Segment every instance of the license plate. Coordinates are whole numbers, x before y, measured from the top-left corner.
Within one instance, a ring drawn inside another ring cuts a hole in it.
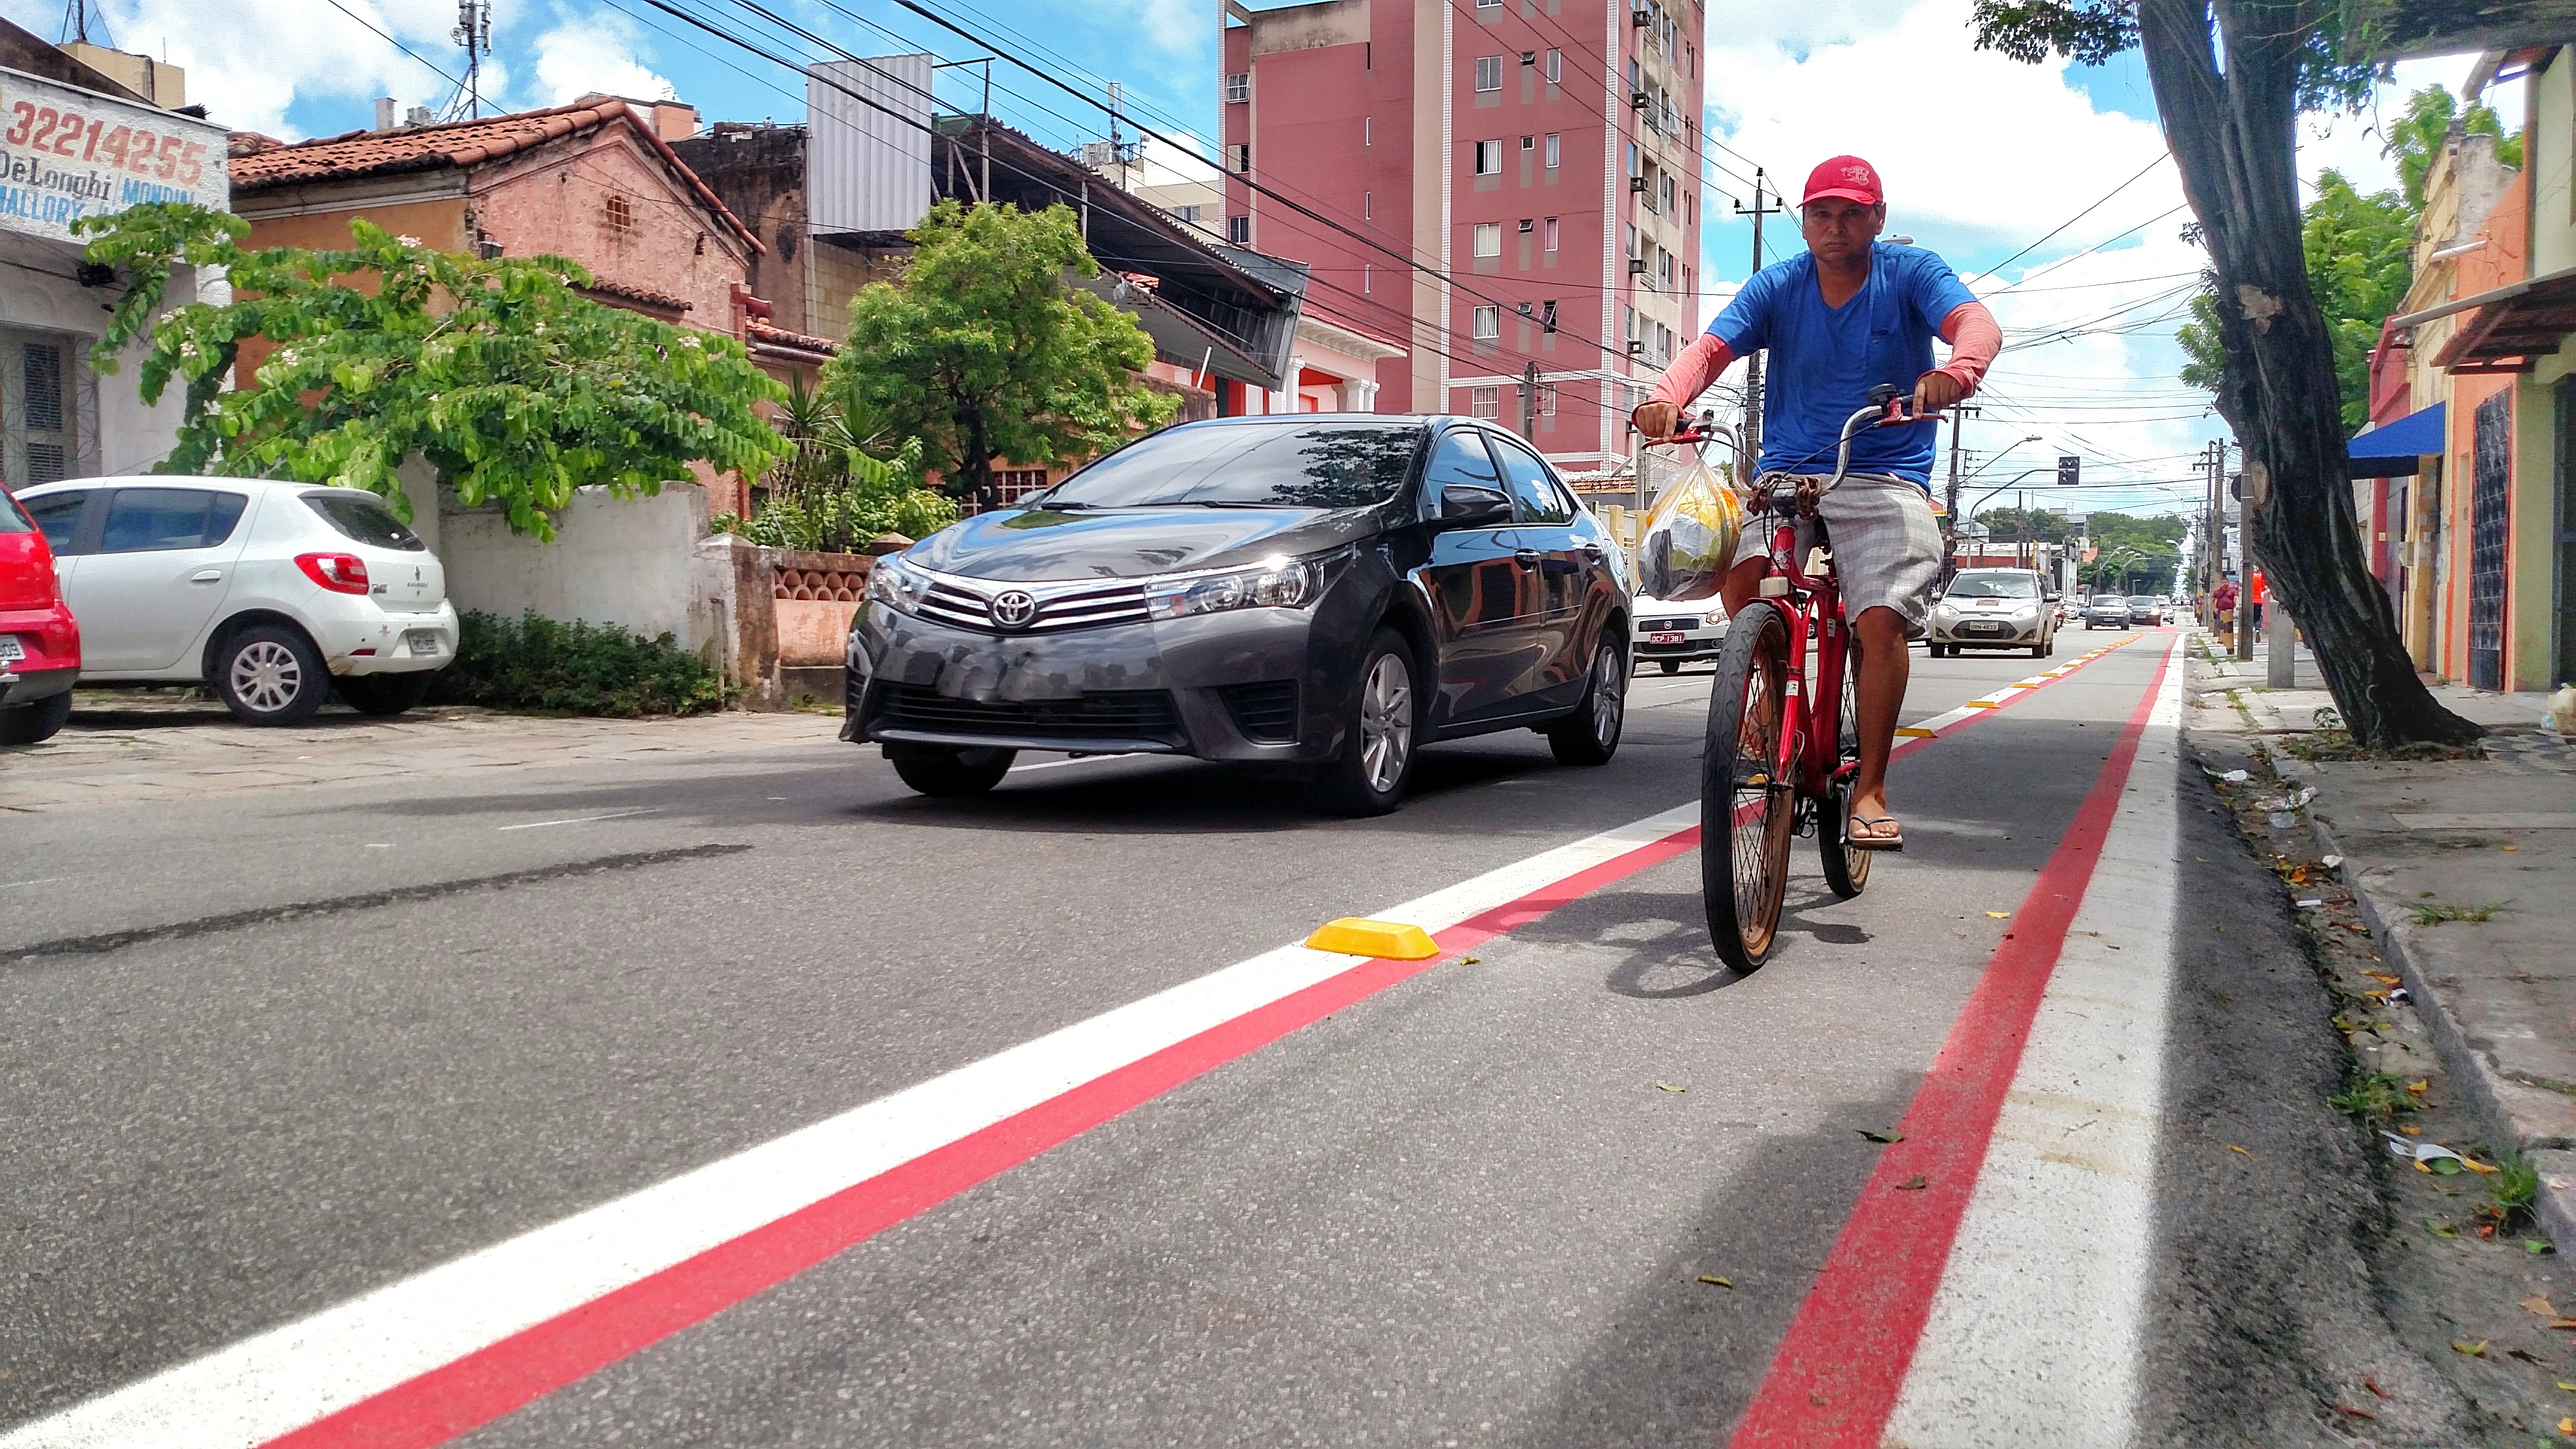
[[[17,636],[10,634],[0,634],[0,662],[18,661],[25,657],[25,652]]]
[[[1665,631],[1650,633],[1649,642],[1656,645],[1677,645],[1684,642],[1684,635],[1680,632]]]
[[[440,637],[435,631],[415,630],[406,632],[405,639],[409,654],[417,656],[439,654],[441,647]]]
[[[2003,631],[2003,625],[1997,622],[1985,621],[1968,621],[1963,624],[1963,630],[1983,634],[1999,633]]]

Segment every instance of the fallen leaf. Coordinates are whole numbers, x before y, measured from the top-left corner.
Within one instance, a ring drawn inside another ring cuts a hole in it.
[[[2521,1300],[2520,1305],[2534,1314],[2553,1319],[2562,1317],[2545,1295],[2536,1294]]]
[[[2406,1085],[2406,1090],[2411,1093],[2421,1093],[2429,1090],[2429,1079],[2409,1082]]]
[[[2545,1326],[2551,1329],[2556,1330],[2576,1330],[2576,1319],[2556,1319]]]
[[[2411,1137],[2421,1137],[2422,1128],[2407,1124],[2396,1129],[2402,1134]]]
[[[1669,1093],[1680,1093],[1686,1091],[1686,1087],[1658,1080],[1654,1084],[1659,1090]]]
[[[1904,1140],[1904,1133],[1893,1131],[1884,1132],[1858,1128],[1860,1135],[1873,1142],[1883,1144],[1894,1144]]]
[[[2499,847],[2502,851],[2518,851],[2518,845],[2514,844],[2506,844]]]
[[[2365,1420],[2375,1420],[2375,1415],[2369,1411],[2343,1404],[2338,1402],[2335,1407],[2337,1412],[2344,1415]]]
[[[2010,917],[2010,912],[1998,911],[1989,911],[1984,912],[1987,917],[1995,919],[2006,919]]]
[[[2425,1220],[2424,1225],[2429,1232],[2438,1238],[2449,1239],[2456,1239],[2459,1235],[2456,1227],[2447,1223],[2433,1220]]]
[[[2527,1254],[2538,1256],[2554,1252],[2554,1248],[2547,1241],[2539,1239],[2525,1239],[2522,1245]]]
[[[1705,1275],[1700,1275],[1697,1280],[1700,1283],[1723,1287],[1731,1289],[1734,1287],[1730,1279],[1721,1276]]]
[[[2463,1157],[2462,1162],[2471,1171],[2482,1174],[2495,1174],[2501,1171],[2500,1167],[2479,1162],[2473,1159]]]
[[[2488,1341],[2484,1340],[2471,1341],[2453,1340],[2449,1344],[2453,1350],[2467,1356],[2476,1357],[2483,1357],[2488,1346]]]
[[[2247,1148],[2234,1144],[2227,1144],[2227,1150],[2240,1154],[2250,1159],[2253,1155]]]
[[[2392,1399],[2394,1395],[2376,1383],[2375,1378],[2365,1377],[2364,1386],[2376,1396],[2384,1400]]]
[[[2556,1381],[2556,1387],[2564,1391],[2576,1393],[2576,1383],[2572,1383],[2568,1381]]]
[[[2576,1436],[2576,1417],[2563,1417],[2557,1426],[2560,1434],[2570,1436]]]
[[[1922,1190],[1928,1187],[1928,1180],[1924,1175],[1918,1174],[1897,1185],[1895,1190],[1903,1191]]]
[[[1459,957],[1459,964],[1479,964],[1481,958],[1471,955]]]
[[[2367,971],[2363,974],[2390,986],[2402,984],[2402,977],[2394,974]]]
[[[2537,1356],[2520,1349],[2508,1350],[2507,1356],[2523,1362],[2537,1366],[2542,1365],[2545,1361]]]

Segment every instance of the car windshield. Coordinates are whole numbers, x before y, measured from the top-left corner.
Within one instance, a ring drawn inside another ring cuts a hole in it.
[[[1335,509],[1369,506],[1391,500],[1403,486],[1426,430],[1419,425],[1393,426],[1377,423],[1317,423],[1304,426],[1249,424],[1183,426],[1146,437],[1090,465],[1027,505],[1033,507],[1133,507],[1163,505],[1260,506]]]
[[[1955,599],[2031,599],[2039,596],[2038,581],[2033,575],[2017,572],[2001,572],[1985,573],[1967,572],[1955,576],[1944,597]]]
[[[2132,607],[2154,607],[2158,604],[2157,600],[2149,596],[2131,596],[2126,602]]]
[[[0,490],[0,534],[26,533],[35,531],[35,527],[14,497],[4,490]]]
[[[346,488],[301,495],[304,503],[346,538],[363,544],[406,551],[425,551],[425,544],[376,496]]]

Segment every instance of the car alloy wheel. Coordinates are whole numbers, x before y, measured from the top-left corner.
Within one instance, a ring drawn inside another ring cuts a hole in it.
[[[290,648],[275,639],[256,639],[233,656],[227,678],[234,695],[256,714],[276,714],[292,707],[304,687],[303,665]]]
[[[1391,652],[1378,656],[1364,684],[1360,709],[1360,753],[1363,776],[1371,791],[1391,791],[1403,779],[1412,744],[1414,719],[1409,669],[1401,655]]]

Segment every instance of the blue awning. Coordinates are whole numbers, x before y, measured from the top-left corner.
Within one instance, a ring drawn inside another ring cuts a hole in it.
[[[2445,405],[2438,403],[2356,436],[2348,443],[2349,475],[2356,478],[2403,476],[2416,473],[2420,456],[2441,454],[2446,450]]]

